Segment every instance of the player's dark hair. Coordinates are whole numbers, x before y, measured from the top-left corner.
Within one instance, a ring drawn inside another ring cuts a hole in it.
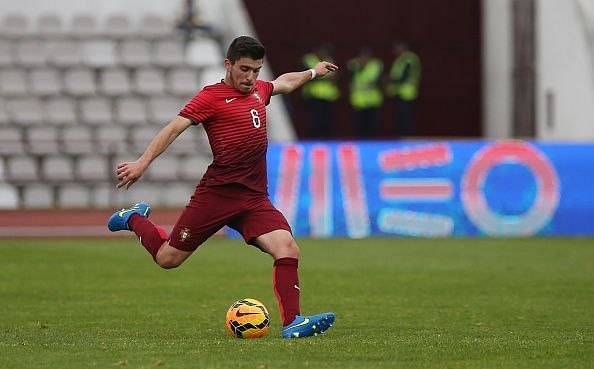
[[[258,41],[251,37],[247,36],[239,36],[232,41],[228,49],[226,57],[229,61],[233,64],[238,60],[243,57],[247,57],[255,60],[259,60],[264,58],[265,54],[265,49]]]

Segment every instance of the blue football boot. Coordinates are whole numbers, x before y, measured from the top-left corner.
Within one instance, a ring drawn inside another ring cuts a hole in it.
[[[131,215],[135,214],[139,214],[141,216],[148,217],[151,211],[150,205],[144,202],[136,203],[136,204],[129,208],[125,208],[119,211],[117,211],[109,218],[108,222],[108,226],[109,230],[113,232],[123,230],[129,230],[128,221]]]
[[[283,338],[299,338],[312,336],[316,336],[323,333],[332,326],[336,316],[331,312],[310,316],[302,316],[298,315],[293,322],[283,328],[282,333]]]

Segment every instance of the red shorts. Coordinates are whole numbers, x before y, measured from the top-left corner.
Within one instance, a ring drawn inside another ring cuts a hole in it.
[[[239,184],[232,184],[220,186],[198,186],[185,209],[180,216],[170,235],[169,245],[184,251],[193,251],[210,237],[226,225],[238,231],[243,237],[246,243],[253,244],[254,239],[259,236],[280,229],[291,232],[291,228],[282,213],[273,206],[267,195],[259,193]]]

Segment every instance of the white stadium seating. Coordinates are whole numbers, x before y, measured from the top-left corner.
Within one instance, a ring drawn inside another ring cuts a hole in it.
[[[133,192],[122,194],[114,190],[114,167],[118,162],[135,160],[161,128],[177,115],[186,102],[197,93],[205,81],[215,82],[224,76],[222,51],[217,42],[203,35],[187,45],[168,17],[157,14],[144,14],[134,18],[120,11],[102,17],[91,13],[75,13],[67,17],[51,11],[37,16],[9,12],[0,16],[0,163],[2,167],[2,181],[15,193],[14,200],[20,208],[60,208],[111,207],[154,196],[163,188],[167,190],[156,198],[156,206],[180,207],[186,204],[193,189],[212,159],[203,127],[191,127],[175,141],[168,152],[156,160]]]

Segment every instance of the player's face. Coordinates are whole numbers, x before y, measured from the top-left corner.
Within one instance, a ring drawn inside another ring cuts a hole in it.
[[[239,92],[245,94],[250,93],[263,65],[263,59],[256,60],[246,57],[242,57],[233,64],[227,59],[225,61],[225,66],[227,70],[225,81],[226,84],[231,85]]]

